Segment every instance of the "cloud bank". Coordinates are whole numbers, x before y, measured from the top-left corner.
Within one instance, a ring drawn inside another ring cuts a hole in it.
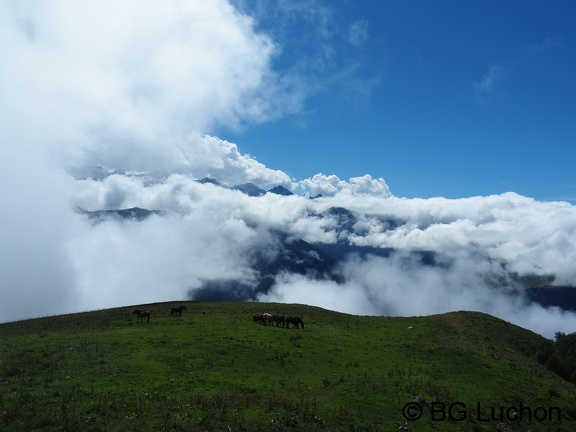
[[[94,226],[75,239],[75,273],[86,276],[82,283],[84,306],[97,305],[103,307],[122,298],[122,304],[138,298],[148,301],[186,297],[201,288],[203,282],[236,279],[242,280],[246,287],[245,297],[253,297],[255,255],[265,252],[272,260],[284,252],[273,234],[279,231],[317,245],[345,245],[365,248],[366,254],[349,254],[335,269],[336,279],[292,273],[279,273],[270,291],[256,296],[259,300],[313,304],[349,313],[375,315],[423,315],[458,310],[477,310],[489,313],[550,336],[556,331],[569,331],[576,323],[576,315],[527,303],[519,279],[523,276],[547,278],[553,275],[555,284],[573,286],[576,280],[571,258],[576,250],[573,233],[576,219],[576,210],[570,204],[561,202],[544,203],[512,193],[463,199],[407,199],[350,191],[314,199],[301,195],[283,196],[269,193],[260,197],[252,197],[236,190],[199,182],[189,175],[173,174],[161,183],[147,186],[144,177],[112,175],[101,181],[89,180],[80,181],[73,202],[87,210],[140,207],[167,211],[167,216],[154,216],[142,222],[108,220]],[[109,295],[100,297],[99,285],[110,287]],[[109,264],[107,273],[94,263]],[[427,261],[422,256],[434,252]]]
[[[308,179],[293,179],[281,170],[269,168],[216,135],[216,131],[268,121],[299,110],[306,96],[296,77],[275,72],[273,62],[281,47],[268,35],[258,30],[254,20],[224,0],[151,2],[73,1],[56,0],[49,3],[9,1],[0,4],[0,135],[1,143],[0,280],[0,321],[91,309],[187,298],[209,282],[241,280],[236,289],[250,291],[258,281],[254,262],[276,262],[285,251],[277,233],[313,244],[363,248],[371,253],[348,255],[339,262],[332,278],[285,272],[275,275],[270,290],[259,294],[259,299],[313,304],[350,313],[400,315],[418,315],[463,309],[482,310],[550,336],[556,331],[572,332],[576,315],[526,303],[514,275],[553,276],[555,284],[575,286],[576,210],[567,202],[540,202],[513,193],[463,199],[405,199],[393,196],[384,179],[366,175],[345,180],[320,173]],[[234,189],[197,181],[206,175],[228,186],[250,182],[267,189],[280,184],[298,193],[289,197],[270,193],[254,198]],[[135,208],[161,211],[142,220],[116,218],[90,219],[84,212]],[[100,178],[67,175],[66,166],[99,165]],[[358,43],[365,37],[366,27],[362,22],[354,31]],[[417,257],[433,251],[434,264]]]

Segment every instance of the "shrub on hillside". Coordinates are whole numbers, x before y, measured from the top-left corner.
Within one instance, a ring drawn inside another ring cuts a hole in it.
[[[556,332],[554,341],[548,340],[543,341],[537,355],[538,362],[545,365],[549,370],[555,373],[564,379],[571,382],[576,383],[576,333],[569,334],[567,335],[561,332]]]

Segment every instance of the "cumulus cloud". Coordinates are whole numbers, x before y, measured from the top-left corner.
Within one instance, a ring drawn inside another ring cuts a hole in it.
[[[341,180],[335,175],[326,175],[319,173],[308,179],[298,182],[297,187],[314,195],[320,194],[327,196],[333,196],[337,194],[360,195],[364,194],[374,196],[387,197],[391,196],[390,190],[383,178],[374,179],[368,174],[361,177],[356,177],[350,178],[348,182]]]
[[[238,184],[250,182],[269,188],[279,185],[290,188],[292,181],[289,176],[280,170],[273,170],[260,163],[250,156],[240,152],[235,144],[220,139],[212,136],[205,136],[203,137],[195,137],[196,140],[202,142],[206,148],[206,159],[211,161],[207,164],[205,160],[198,166],[195,165],[195,161],[196,151],[192,152],[188,165],[193,173],[204,173],[210,177],[219,179],[219,181],[229,184]]]
[[[301,96],[294,88],[287,89],[270,65],[276,50],[274,42],[267,35],[256,32],[252,18],[240,13],[225,0],[156,2],[129,0],[125,2],[57,0],[49,3],[8,1],[2,3],[2,68],[0,78],[5,110],[9,107],[27,120],[51,127],[45,140],[57,141],[59,153],[75,160],[131,169],[156,169],[160,166],[176,164],[191,143],[186,141],[191,130],[204,135],[218,126],[237,127],[246,122],[262,122],[299,108]],[[192,146],[191,153],[199,149]]]

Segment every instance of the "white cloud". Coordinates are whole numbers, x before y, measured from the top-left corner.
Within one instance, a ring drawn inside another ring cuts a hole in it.
[[[506,262],[509,270],[523,274],[530,273],[543,275],[554,273],[559,284],[575,284],[576,278],[571,264],[576,248],[576,243],[571,240],[576,227],[576,210],[570,204],[562,202],[545,203],[511,193],[500,195],[452,200],[441,198],[425,199],[402,199],[391,196],[384,198],[376,187],[376,194],[350,193],[351,185],[333,196],[315,200],[297,196],[287,197],[271,194],[258,198],[249,197],[236,191],[196,182],[190,176],[172,175],[163,183],[145,187],[142,178],[113,175],[102,181],[82,181],[75,197],[75,202],[81,207],[87,209],[139,207],[174,211],[184,215],[192,212],[221,214],[228,218],[245,220],[251,225],[286,231],[310,241],[333,242],[339,236],[336,222],[328,216],[316,217],[331,207],[343,207],[353,211],[357,220],[353,227],[354,231],[346,234],[344,240],[357,245],[404,250],[434,250],[452,258],[480,255],[498,262]]]
[[[328,309],[340,312],[362,315],[379,315],[381,311],[372,305],[367,297],[363,286],[352,281],[345,284],[336,284],[335,282],[324,280],[312,280],[300,275],[283,274],[278,278],[276,287],[267,294],[263,294],[259,296],[259,301],[269,302],[292,303],[299,303],[322,307]]]
[[[250,279],[251,273],[246,261],[250,251],[245,249],[247,245],[257,245],[256,232],[248,227],[240,220],[221,218],[214,214],[194,212],[186,215],[153,216],[141,222],[127,221],[123,222],[109,221],[96,224],[71,241],[70,250],[75,272],[78,276],[75,289],[79,293],[80,301],[77,307],[84,309],[111,307],[116,305],[185,299],[189,290],[200,287],[202,280],[219,279]]]
[[[576,323],[576,314],[553,308],[546,309],[536,304],[528,304],[522,296],[514,295],[501,288],[487,284],[486,274],[502,275],[502,270],[484,260],[471,259],[458,259],[450,269],[422,265],[412,257],[401,254],[389,259],[371,256],[362,259],[353,256],[342,266],[341,273],[345,279],[344,283],[311,280],[299,275],[282,275],[269,293],[260,295],[259,300],[266,301],[310,304],[347,313],[363,315],[412,316],[436,314],[464,310],[485,312],[520,326],[531,329],[547,337],[552,337],[556,331],[572,332]]]
[[[151,169],[176,163],[179,149],[191,131],[202,134],[208,133],[216,126],[237,127],[245,122],[262,122],[299,108],[301,96],[294,88],[286,89],[282,80],[270,67],[277,46],[269,37],[255,31],[252,19],[239,13],[225,0],[155,2],[130,0],[121,2],[57,0],[49,3],[7,1],[1,7],[2,14],[0,87],[3,97],[2,111],[15,111],[22,121],[44,124],[49,130],[43,141],[58,146],[58,151],[76,159],[132,169]]]
[[[325,175],[320,173],[315,175],[311,178],[300,181],[297,186],[301,189],[307,191],[313,196],[319,194],[326,196],[333,196],[337,194],[362,195],[362,194],[375,196],[386,197],[392,196],[386,183],[383,178],[374,179],[368,174],[361,177],[356,177],[350,178],[348,182],[341,180],[335,175]]]
[[[72,179],[60,171],[48,168],[34,155],[26,156],[26,166],[21,165],[20,160],[12,153],[3,155],[0,162],[0,236],[2,243],[0,250],[0,319],[4,321],[23,317],[48,315],[57,311],[70,312],[76,310],[78,295],[74,288],[74,275],[68,258],[67,243],[73,238],[78,227],[78,222],[70,210],[69,203],[69,196],[74,187]],[[22,177],[22,169],[27,173]]]
[[[188,151],[189,157],[188,164],[194,173],[202,172],[211,177],[228,184],[240,184],[250,182],[254,183],[266,188],[270,188],[279,185],[290,188],[291,184],[291,180],[288,175],[279,170],[273,170],[266,167],[250,156],[240,152],[235,144],[221,140],[216,137],[207,136],[203,137],[196,137],[195,141],[203,142],[206,147],[206,159],[210,161],[208,165],[204,160],[199,166],[195,160],[197,151]]]

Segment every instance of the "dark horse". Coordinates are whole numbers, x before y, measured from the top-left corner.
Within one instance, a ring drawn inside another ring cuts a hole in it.
[[[278,328],[278,326],[285,327],[285,317],[282,315],[275,315],[273,316],[273,320]]]
[[[136,314],[137,314],[137,322],[143,322],[143,318],[147,318],[147,322],[151,321],[150,320],[150,312],[137,310],[134,310],[133,315]]]
[[[290,328],[290,324],[293,324],[293,328],[299,328],[300,324],[303,330],[304,328],[304,324],[301,318],[299,317],[288,317],[285,319],[286,323],[286,328]]]
[[[170,314],[170,316],[181,316],[183,312],[183,311],[187,310],[186,306],[179,306],[181,307],[172,308]]]

